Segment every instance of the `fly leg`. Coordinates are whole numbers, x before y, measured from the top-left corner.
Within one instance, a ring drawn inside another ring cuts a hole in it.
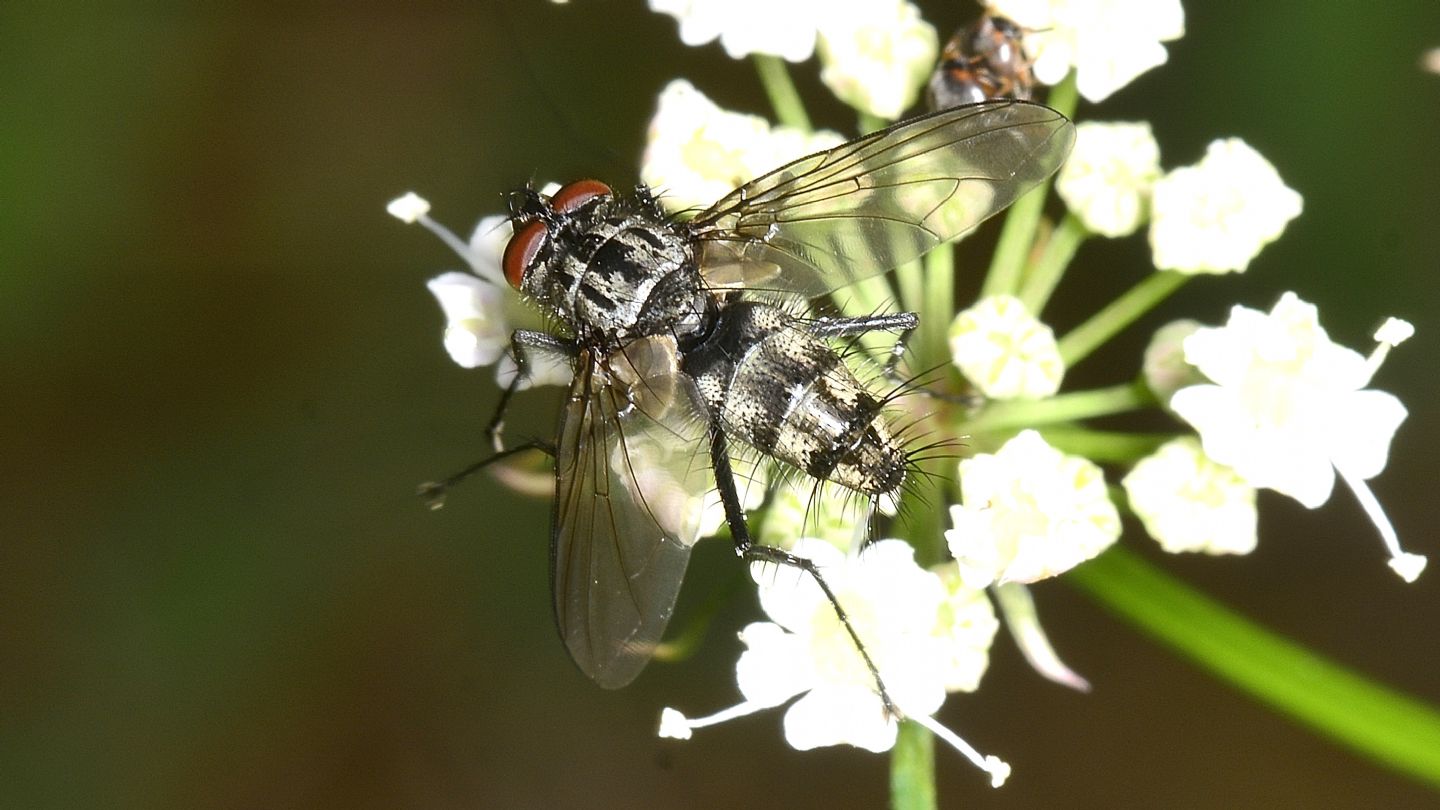
[[[485,429],[486,436],[494,448],[494,454],[478,462],[474,463],[439,481],[425,482],[418,487],[417,492],[432,510],[441,508],[448,490],[488,466],[516,454],[533,449],[541,450],[553,458],[556,452],[553,442],[531,440],[508,449],[504,447],[502,439],[503,423],[511,398],[518,389],[521,381],[528,378],[531,367],[528,352],[532,351],[566,357],[574,357],[577,351],[575,344],[546,333],[526,330],[517,330],[512,333],[511,350],[518,370],[503,392],[493,415]]]
[[[576,356],[578,348],[575,344],[544,332],[525,330],[514,330],[511,339],[511,352],[517,367],[516,373],[502,393],[495,412],[485,429],[485,433],[497,453],[504,452],[502,435],[504,417],[512,396],[518,390],[522,380],[528,380],[531,368],[528,350],[571,358]]]
[[[807,327],[811,333],[822,338],[857,336],[869,332],[881,330],[901,330],[907,334],[918,327],[919,319],[916,313],[904,312],[899,313],[837,318],[822,317],[810,322]]]
[[[533,449],[540,450],[552,458],[557,454],[553,443],[535,439],[497,452],[483,460],[472,464],[439,481],[426,482],[417,487],[417,493],[426,503],[430,509],[437,510],[442,507],[448,490],[481,470],[508,457]]]
[[[809,331],[816,336],[824,338],[839,337],[852,337],[879,330],[901,330],[881,370],[884,377],[897,385],[896,392],[912,390],[932,398],[972,407],[976,404],[973,397],[940,392],[915,384],[915,379],[902,377],[898,372],[898,367],[907,350],[909,340],[918,328],[919,320],[917,313],[906,313],[840,318],[820,318],[810,324]],[[921,378],[938,369],[931,369],[920,373]]]
[[[892,717],[901,718],[905,717],[893,703],[871,656],[855,630],[848,616],[814,562],[776,547],[757,544],[751,539],[743,508],[735,486],[726,437],[719,423],[712,423],[710,429],[710,451],[717,487],[737,554],[747,562],[766,562],[798,568],[811,576],[829,601],[839,620],[857,649],[872,677],[886,711]]]
[[[905,312],[893,314],[838,318],[820,318],[809,324],[809,331],[819,338],[854,337],[878,330],[900,331],[899,336],[882,368],[882,372],[886,378],[903,385],[910,382],[899,377],[897,373],[898,365],[906,351],[909,339],[918,328],[919,318],[917,313]]]

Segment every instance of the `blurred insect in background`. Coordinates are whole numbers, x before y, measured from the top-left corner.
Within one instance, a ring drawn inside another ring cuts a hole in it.
[[[524,450],[542,449],[556,458],[551,540],[553,606],[558,629],[577,667],[603,687],[618,689],[634,679],[652,656],[669,620],[709,502],[717,495],[738,556],[808,571],[829,598],[888,701],[873,664],[820,572],[807,559],[752,541],[732,465],[732,449],[746,448],[793,471],[873,499],[898,495],[912,460],[881,413],[891,397],[869,392],[829,342],[878,330],[906,332],[919,324],[913,312],[860,317],[807,317],[802,303],[894,267],[968,231],[1053,173],[1071,149],[1074,128],[1065,117],[1041,105],[1006,100],[977,104],[915,118],[790,163],[742,186],[687,221],[667,216],[647,186],[622,195],[596,179],[573,182],[548,196],[527,187],[510,195],[512,234],[502,260],[506,279],[546,315],[554,332],[516,330],[510,342],[519,372],[504,392],[488,430],[497,454],[421,491],[433,499],[478,469]],[[506,408],[535,356],[568,358],[574,372],[553,443],[536,440],[505,449],[499,438]]]
[[[940,61],[927,86],[927,104],[931,110],[940,110],[962,105],[1004,98],[1025,100],[1033,98],[1035,83],[1030,60],[1026,57],[1022,45],[1023,29],[1007,18],[986,13],[969,26],[957,30],[943,48]]]

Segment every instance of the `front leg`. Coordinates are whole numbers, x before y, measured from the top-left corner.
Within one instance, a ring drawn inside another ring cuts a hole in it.
[[[504,417],[511,399],[523,380],[529,379],[531,367],[528,351],[573,359],[578,353],[578,347],[575,343],[544,332],[525,330],[516,330],[512,333],[510,350],[517,367],[516,373],[504,390],[493,415],[485,429],[485,434],[497,453],[504,452],[502,435]]]
[[[522,379],[528,379],[531,367],[528,352],[533,351],[571,358],[579,352],[575,344],[547,333],[527,330],[515,330],[511,338],[511,351],[517,366],[516,374],[503,391],[494,413],[485,429],[486,436],[495,450],[492,455],[468,466],[439,481],[425,482],[419,486],[417,492],[432,510],[442,508],[448,490],[482,469],[511,456],[532,449],[538,449],[554,458],[556,452],[553,443],[541,440],[531,440],[511,448],[505,448],[502,439],[503,423],[511,398],[518,389]]]

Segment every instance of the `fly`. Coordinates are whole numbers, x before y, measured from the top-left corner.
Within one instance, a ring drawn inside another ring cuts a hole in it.
[[[488,430],[497,454],[424,491],[435,497],[465,475],[516,452],[539,447],[554,456],[556,481],[551,538],[553,608],[558,629],[576,665],[603,688],[631,683],[652,656],[672,613],[708,496],[716,492],[739,557],[800,567],[816,578],[868,664],[870,659],[818,570],[807,560],[751,540],[732,465],[732,448],[739,444],[791,468],[871,498],[895,496],[905,479],[907,456],[881,413],[886,401],[859,382],[829,341],[879,330],[907,331],[919,324],[915,313],[805,319],[784,302],[813,299],[892,268],[970,230],[1055,172],[1073,143],[1073,127],[1065,117],[1042,105],[1003,100],[924,115],[790,163],[742,186],[687,222],[666,215],[647,186],[625,195],[596,180],[575,181],[549,196],[526,188],[510,196],[513,231],[502,261],[505,276],[556,325],[552,332],[517,330],[510,341],[519,371],[504,392]],[[499,438],[504,412],[535,354],[568,357],[574,372],[552,444],[538,440],[503,450]]]
[[[1025,55],[1022,44],[1023,29],[1006,17],[985,13],[972,24],[957,31],[945,45],[940,61],[927,86],[927,101],[930,108],[936,110],[989,100],[1007,98],[1026,100],[1032,98],[1035,82],[1030,61]]]

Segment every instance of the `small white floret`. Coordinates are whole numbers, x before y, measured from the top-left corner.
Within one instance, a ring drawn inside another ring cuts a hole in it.
[[[1210,554],[1249,554],[1257,545],[1256,490],[1233,470],[1212,460],[1204,452],[1198,439],[1186,436],[1170,441],[1139,462],[1122,481],[1131,507],[1150,535],[1169,553],[1202,552]]]
[[[1147,122],[1121,123],[1083,122],[1077,126],[1075,148],[1056,176],[1056,190],[1071,212],[1076,215],[1089,231],[1113,238],[1133,234],[1147,217],[1151,190],[1161,173],[1159,147]]]
[[[841,2],[829,6],[820,18],[819,37],[821,79],[839,98],[860,111],[888,120],[896,119],[915,102],[922,87],[935,66],[939,47],[937,30],[922,18],[915,5],[901,0],[872,0],[868,2]]]
[[[992,454],[980,454],[959,463],[963,504],[950,507],[954,527],[944,533],[963,578],[974,588],[1007,582],[1031,582],[1054,576],[1100,554],[1119,538],[1121,525],[1116,507],[1110,502],[1102,470],[1088,459],[1066,455],[1047,444],[1037,432],[1027,429]]]
[[[1064,366],[1052,330],[1033,316],[1019,299],[1007,294],[986,297],[957,316],[949,329],[949,343],[953,362],[970,381],[986,396],[993,399],[1037,399],[1052,395],[1059,389],[1064,373]]]
[[[1156,268],[1192,274],[1219,274],[1244,271],[1263,247],[1279,237],[1288,222],[1302,212],[1302,196],[1284,184],[1273,166],[1265,158],[1238,138],[1213,141],[1199,165],[1173,170],[1154,184],[1149,239]]]

